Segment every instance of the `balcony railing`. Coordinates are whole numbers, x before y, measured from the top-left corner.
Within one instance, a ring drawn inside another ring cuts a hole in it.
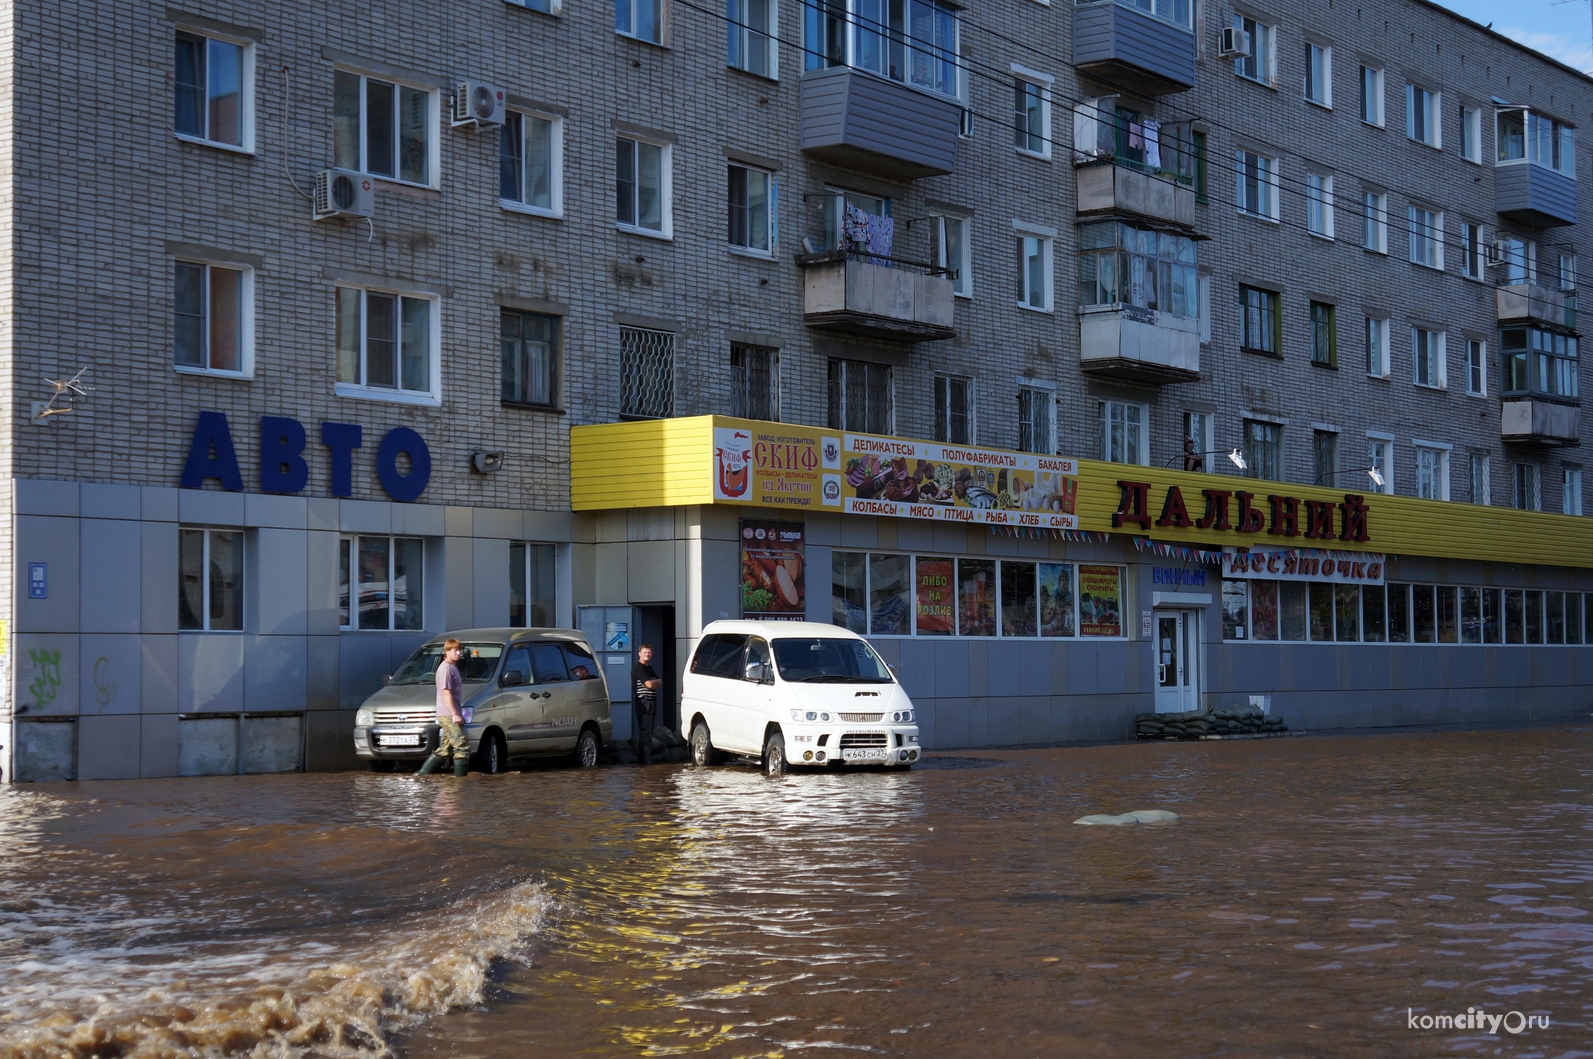
[[[1200,376],[1200,337],[1199,320],[1131,305],[1087,306],[1079,310],[1081,351],[1081,369],[1086,373],[1154,384],[1194,381]]]
[[[952,271],[931,264],[843,249],[796,255],[796,263],[804,269],[805,319],[809,326],[856,335],[907,341],[930,341],[954,338],[953,318],[954,300]]]
[[[1501,411],[1501,439],[1510,443],[1561,447],[1578,445],[1580,413],[1578,406],[1529,395],[1503,399]]]
[[[1528,282],[1504,282],[1496,290],[1497,316],[1498,322],[1527,321],[1538,321],[1575,331],[1577,292],[1573,290],[1560,290]]]

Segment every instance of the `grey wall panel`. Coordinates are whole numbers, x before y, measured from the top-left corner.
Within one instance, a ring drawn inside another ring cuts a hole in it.
[[[107,519],[83,519],[79,522],[81,550],[80,626],[84,631],[137,633],[140,629],[141,579],[141,526],[139,522]]]
[[[307,636],[262,636],[250,643],[246,649],[244,667],[244,708],[251,712],[278,711],[299,711],[305,708],[307,681]]]
[[[77,632],[80,612],[80,521],[71,517],[17,515],[14,552],[16,575],[13,580],[15,631]],[[30,566],[35,563],[45,563],[47,597],[42,599],[29,598]],[[172,594],[174,611],[176,590],[174,581]]]
[[[338,671],[341,693],[341,705],[343,709],[356,709],[381,685],[382,677],[392,671],[390,657],[391,647],[389,634],[380,633],[346,633],[339,637],[340,653]]]
[[[236,712],[244,708],[244,654],[250,635],[234,633],[185,633],[178,637],[178,671],[181,676],[178,686],[179,712]]]
[[[308,534],[302,530],[263,528],[254,533],[254,554],[248,558],[250,570],[256,575],[246,580],[246,586],[253,588],[253,601],[246,590],[245,607],[253,620],[251,626],[264,635],[304,635],[307,631],[307,552]]]
[[[80,713],[98,715],[137,713],[141,711],[143,654],[138,634],[85,634],[80,637],[79,671]]]

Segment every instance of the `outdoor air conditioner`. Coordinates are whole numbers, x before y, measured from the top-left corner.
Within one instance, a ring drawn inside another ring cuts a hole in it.
[[[506,124],[506,94],[503,88],[474,81],[462,81],[457,83],[453,96],[453,126],[472,124],[479,126]]]
[[[1506,264],[1510,251],[1509,243],[1501,240],[1493,240],[1486,245],[1486,266],[1491,267],[1499,267]]]
[[[370,218],[374,213],[374,194],[373,179],[368,175],[358,172],[334,168],[320,171],[316,175],[312,200],[314,220],[318,221],[342,217]]]
[[[1224,58],[1248,57],[1251,53],[1250,33],[1231,27],[1220,29],[1219,40],[1219,57]]]

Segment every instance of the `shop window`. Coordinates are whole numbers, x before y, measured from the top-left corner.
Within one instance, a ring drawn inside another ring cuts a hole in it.
[[[377,536],[349,536],[340,541],[339,613],[341,628],[367,630],[419,630],[423,628],[423,539]]]
[[[1311,641],[1322,642],[1334,640],[1333,630],[1334,590],[1332,585],[1311,582],[1308,587],[1309,637]]]
[[[909,592],[911,558],[905,555],[874,555],[869,555],[870,590],[870,613],[869,630],[872,635],[910,635],[912,615]]]
[[[1565,593],[1557,591],[1549,591],[1544,594],[1545,610],[1545,642],[1549,644],[1565,644]]]
[[[1525,642],[1529,644],[1543,644],[1543,593],[1539,591],[1525,591],[1523,601],[1525,632]]]
[[[994,560],[959,559],[957,563],[959,634],[965,636],[994,636],[996,632],[996,573]]]
[[[1463,587],[1460,591],[1460,642],[1467,644],[1478,644],[1482,642],[1483,630],[1482,603],[1482,590],[1477,588]]]
[[[1000,636],[1004,638],[1071,637],[1077,635],[1077,573],[1073,564],[1019,562],[998,560],[834,551],[831,560],[832,621],[852,631],[871,635],[964,636]],[[1117,567],[1086,567],[1087,605],[1097,631],[1086,630],[1085,635],[1121,636],[1121,570]]]
[[[1222,605],[1223,639],[1228,640],[1242,640],[1246,638],[1248,626],[1249,593],[1250,583],[1242,580],[1224,580],[1222,584]]]
[[[915,610],[916,630],[919,635],[953,635],[956,631],[955,561],[951,558],[923,557],[916,558],[915,573]]]
[[[1503,643],[1503,612],[1501,592],[1499,589],[1485,588],[1481,590],[1482,602],[1483,638],[1485,643],[1498,644]]]
[[[1437,586],[1435,594],[1438,642],[1452,644],[1458,642],[1457,589],[1453,586]]]
[[[867,580],[866,557],[861,553],[832,551],[832,623],[855,633],[862,634],[867,633]]]
[[[1520,590],[1505,590],[1503,594],[1504,598],[1504,631],[1505,635],[1504,642],[1510,644],[1521,644],[1526,642],[1524,593]]]
[[[1360,638],[1360,622],[1361,606],[1359,585],[1334,585],[1335,639],[1340,642],[1358,642]]]
[[[1286,581],[1279,583],[1279,594],[1280,598],[1279,611],[1280,639],[1288,641],[1305,641],[1307,637],[1307,585],[1303,582]]]
[[[1388,626],[1388,642],[1393,643],[1411,643],[1411,586],[1407,584],[1389,584],[1387,588]]]
[[[1122,570],[1114,566],[1079,566],[1080,634],[1084,636],[1118,637],[1123,635],[1122,616]]]
[[[1385,642],[1387,638],[1386,591],[1385,587],[1380,585],[1367,585],[1361,587],[1363,641],[1377,643]]]
[[[509,582],[510,589],[509,626],[517,628],[549,628],[558,626],[555,603],[555,546],[551,544],[512,542],[510,547]]]
[[[1037,635],[1036,565],[1032,563],[1001,561],[1000,566],[1000,599],[1001,635],[1007,637],[1033,637]]]
[[[242,532],[185,528],[180,529],[179,552],[179,629],[186,631],[241,631],[243,627],[243,536]]]
[[[1414,643],[1436,643],[1436,619],[1433,587],[1429,585],[1413,585],[1412,590],[1412,613],[1414,621]]]
[[[1274,581],[1255,581],[1250,583],[1250,637],[1260,640],[1276,640],[1280,638],[1279,615],[1279,583]]]
[[[1040,609],[1041,635],[1045,637],[1071,637],[1075,635],[1075,619],[1073,575],[1072,564],[1039,563],[1038,568],[1038,593]]]
[[[1565,604],[1566,643],[1571,644],[1581,644],[1583,640],[1583,605],[1581,593],[1567,593]]]

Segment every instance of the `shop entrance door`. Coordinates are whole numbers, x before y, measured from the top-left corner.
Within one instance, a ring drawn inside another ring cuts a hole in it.
[[[1168,611],[1159,609],[1155,614],[1156,713],[1181,712],[1198,708],[1199,694],[1199,612],[1191,610]]]

